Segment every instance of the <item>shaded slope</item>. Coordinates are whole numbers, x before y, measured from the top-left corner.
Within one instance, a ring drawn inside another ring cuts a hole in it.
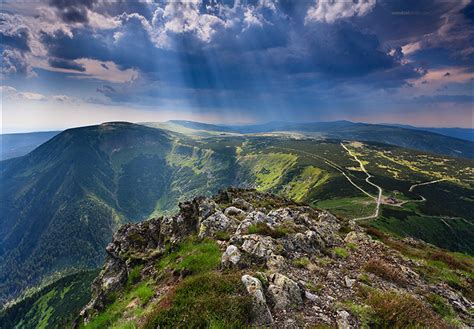
[[[0,223],[0,277],[2,297],[17,293],[26,284],[33,283],[44,275],[73,266],[94,267],[102,261],[103,257],[102,249],[109,240],[118,223],[126,219],[123,213],[127,214],[127,205],[116,198],[117,184],[119,174],[111,163],[111,156],[122,149],[129,150],[139,146],[152,145],[157,149],[157,154],[169,148],[170,140],[168,135],[159,130],[123,123],[114,123],[98,126],[67,130],[40,147],[25,157],[2,162],[0,182],[2,186],[0,197],[2,217]],[[137,209],[131,218],[138,219],[144,207]]]

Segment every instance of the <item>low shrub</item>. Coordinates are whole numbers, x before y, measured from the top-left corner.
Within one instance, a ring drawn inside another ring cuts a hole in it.
[[[437,294],[431,293],[426,298],[436,312],[437,313],[443,317],[449,317],[447,318],[454,317],[455,313],[451,305],[449,305],[445,299]]]
[[[459,260],[447,253],[442,251],[438,251],[434,252],[429,252],[429,257],[431,260],[440,261],[444,263],[449,267],[452,269],[456,270],[471,271],[472,267],[472,264],[470,264],[466,261]]]
[[[134,267],[133,268],[128,274],[127,285],[129,286],[134,284],[137,283],[140,278],[142,269],[143,269],[143,265],[138,265]]]
[[[221,252],[217,243],[212,240],[197,241],[193,239],[189,239],[178,246],[177,250],[172,251],[168,254],[161,258],[158,264],[158,269],[167,269],[175,271],[185,271],[189,274],[200,273],[215,269],[220,265]]]
[[[391,265],[380,259],[375,259],[367,262],[364,266],[364,270],[368,272],[372,273],[388,281],[396,283],[400,285],[405,285],[407,282],[405,277],[398,268]]]
[[[393,292],[386,292],[374,291],[369,294],[367,301],[368,305],[372,308],[373,314],[371,321],[375,324],[374,327],[387,328],[446,328],[445,323],[432,311],[430,307],[410,294],[404,294]]]

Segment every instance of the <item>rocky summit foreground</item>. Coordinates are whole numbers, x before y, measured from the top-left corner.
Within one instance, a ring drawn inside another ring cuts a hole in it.
[[[180,204],[180,212],[174,216],[153,219],[137,224],[127,224],[121,227],[107,247],[108,256],[102,271],[93,284],[93,298],[75,322],[76,327],[164,328],[179,327],[243,327],[247,326],[296,327],[413,327],[447,328],[472,326],[472,259],[445,252],[425,243],[411,239],[395,239],[375,230],[367,232],[356,224],[339,219],[327,212],[318,210],[268,193],[260,193],[253,190],[231,188],[212,198],[200,197]]]

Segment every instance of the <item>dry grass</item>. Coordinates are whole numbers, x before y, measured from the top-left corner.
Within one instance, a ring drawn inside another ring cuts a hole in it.
[[[398,268],[388,263],[381,259],[375,259],[367,262],[364,266],[364,270],[368,272],[372,273],[386,280],[403,286],[406,285],[407,281],[405,277]]]

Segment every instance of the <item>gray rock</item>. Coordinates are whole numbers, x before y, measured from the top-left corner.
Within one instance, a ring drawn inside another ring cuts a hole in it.
[[[344,240],[347,243],[353,243],[358,245],[359,244],[370,242],[371,238],[365,233],[361,232],[350,231],[346,236]]]
[[[272,303],[274,310],[279,311],[284,310],[288,310],[298,308],[303,304],[302,296],[302,292],[297,283],[289,278],[279,273],[275,273],[270,276],[269,280],[268,295]]]
[[[248,214],[246,218],[241,222],[237,228],[236,233],[236,234],[240,235],[241,234],[246,234],[249,226],[254,225],[259,223],[263,223],[267,224],[270,223],[270,219],[268,216],[261,212],[257,211],[252,211],[252,212]]]
[[[241,258],[241,253],[239,249],[235,246],[233,245],[229,245],[226,250],[222,256],[221,261],[222,266],[227,267],[238,264]]]
[[[275,253],[276,248],[276,244],[272,238],[267,236],[263,236],[256,234],[247,235],[243,236],[244,241],[243,242],[241,249],[245,252],[257,258],[262,259],[268,259],[271,255]]]
[[[216,202],[211,199],[205,198],[198,198],[197,201],[199,205],[198,210],[199,208],[199,213],[201,220],[203,220],[210,216],[211,214],[215,213],[217,209],[219,209],[218,204],[217,206]]]
[[[218,211],[211,215],[201,222],[199,230],[199,235],[198,233],[199,238],[210,237],[214,236],[218,232],[228,232],[232,231],[236,228],[237,224],[235,220],[227,217],[222,212]]]
[[[284,257],[280,255],[271,254],[268,259],[266,263],[268,268],[272,271],[281,271],[287,268],[287,264]]]
[[[248,202],[240,198],[236,198],[232,200],[232,205],[240,209],[242,209],[246,211],[253,211],[253,205]]]
[[[356,281],[355,279],[352,279],[346,276],[345,275],[344,280],[345,286],[349,288],[353,288],[352,287]]]
[[[242,282],[246,288],[247,292],[249,293],[252,298],[253,304],[253,312],[254,316],[253,321],[253,325],[259,326],[263,326],[271,324],[273,322],[273,318],[267,305],[262,286],[260,280],[256,278],[249,275],[243,275],[241,279]]]
[[[305,291],[305,298],[313,302],[315,302],[319,300],[319,297],[316,295],[308,291]]]
[[[337,321],[338,329],[349,329],[351,328],[349,320],[350,315],[347,311],[343,310],[337,312]]]
[[[240,209],[233,206],[232,206],[225,209],[224,213],[226,216],[239,217],[237,218],[242,217],[246,215],[246,212]]]

